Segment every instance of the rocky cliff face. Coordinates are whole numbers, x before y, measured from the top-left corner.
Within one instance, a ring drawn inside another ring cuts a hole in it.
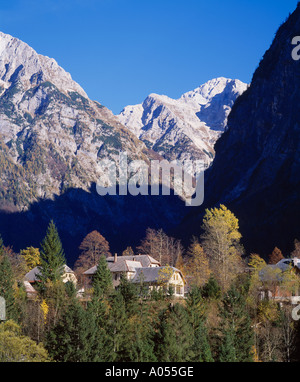
[[[209,164],[214,157],[214,144],[223,132],[227,123],[227,117],[235,101],[246,89],[247,85],[238,80],[232,80],[224,78],[218,78],[208,82],[194,90],[183,94],[180,99],[175,100],[163,95],[151,94],[145,100],[142,105],[126,106],[118,117],[121,122],[150,148],[169,160],[201,159]]]
[[[184,203],[176,197],[165,198],[100,197],[95,191],[94,183],[99,179],[99,160],[105,158],[118,160],[119,152],[127,151],[128,159],[142,159],[147,161],[151,155],[144,143],[119,122],[112,112],[98,103],[90,100],[82,88],[52,59],[38,54],[24,42],[0,32],[0,227],[5,243],[14,245],[16,251],[28,245],[39,245],[50,219],[54,219],[58,227],[68,257],[71,262],[76,258],[78,246],[85,235],[93,229],[97,229],[111,242],[112,250],[120,251],[128,245],[137,244],[149,226],[167,230],[183,217]]]
[[[59,195],[67,189],[75,187],[87,190],[99,177],[98,160],[104,157],[115,158],[120,151],[127,151],[130,158],[146,158],[146,147],[116,119],[110,111],[98,103],[90,100],[82,88],[52,59],[39,55],[25,43],[8,35],[0,33],[0,145],[1,194],[2,204],[25,208],[35,200]]]
[[[270,48],[265,54],[255,73],[250,87],[236,102],[228,118],[228,129],[216,144],[216,156],[212,167],[207,171],[205,183],[205,208],[224,203],[234,211],[240,220],[242,233],[245,237],[245,243],[249,251],[257,251],[266,255],[277,245],[288,252],[295,238],[300,238],[300,61],[294,61],[291,56],[293,48],[291,44],[293,37],[300,35],[300,6],[279,29]],[[188,224],[195,224],[196,214]]]

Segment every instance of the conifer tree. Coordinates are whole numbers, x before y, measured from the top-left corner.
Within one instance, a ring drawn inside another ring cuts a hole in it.
[[[157,361],[154,351],[154,333],[150,327],[149,329],[149,322],[145,321],[137,322],[133,327],[133,336],[130,342],[127,342],[126,346],[127,362],[153,362]]]
[[[194,354],[192,360],[196,362],[212,362],[213,360],[209,342],[207,337],[207,333],[205,325],[205,311],[206,309],[204,301],[201,294],[201,288],[197,287],[193,287],[188,296],[186,302],[187,310],[193,331],[193,342],[192,349]]]
[[[123,296],[125,304],[125,308],[128,319],[127,322],[127,339],[125,346],[124,360],[138,362],[150,362],[157,361],[154,352],[154,342],[155,330],[152,322],[153,320],[153,314],[147,300],[141,297],[146,296],[143,293],[143,287],[138,288],[136,285],[131,283],[127,278],[123,277],[120,284],[118,291]]]
[[[205,298],[212,299],[216,299],[220,298],[221,294],[221,289],[216,279],[213,275],[211,275],[208,281],[202,288],[202,296]]]
[[[214,361],[211,350],[210,344],[208,340],[207,330],[203,321],[200,321],[198,326],[195,328],[194,335],[194,340],[192,349],[194,354],[192,361],[197,362],[212,362]]]
[[[57,324],[49,332],[46,339],[46,347],[54,360],[61,362],[95,362],[102,361],[101,356],[101,350],[97,335],[97,330],[94,316],[88,314],[74,297]]]
[[[107,330],[108,335],[110,339],[110,345],[107,350],[108,353],[111,353],[111,362],[121,362],[127,360],[126,347],[128,339],[128,321],[125,309],[125,304],[124,299],[121,293],[117,291],[111,298],[111,308],[110,312],[108,325]]]
[[[223,338],[220,346],[219,361],[222,362],[237,362],[237,357],[235,343],[235,335],[232,329],[225,329],[223,332]]]
[[[246,308],[244,297],[238,292],[233,285],[223,298],[221,307],[220,308],[220,315],[221,321],[219,330],[221,334],[220,339],[221,343],[219,356],[219,360],[228,360],[240,362],[248,362],[253,361],[253,356],[252,352],[253,346],[253,331],[251,327],[251,321]]]
[[[145,300],[141,300],[136,308],[135,315],[128,319],[127,336],[128,340],[126,343],[125,348],[126,360],[129,362],[153,362],[157,360],[154,353],[154,344],[155,330],[153,326],[152,319],[152,315],[150,311],[149,306]]]
[[[112,276],[110,271],[107,265],[106,259],[104,255],[102,255],[99,260],[96,271],[93,278],[93,283],[94,295],[99,296],[107,295],[111,292],[113,288],[112,283]]]
[[[156,354],[158,359],[163,362],[180,362],[191,361],[195,355],[192,350],[193,338],[193,332],[186,309],[182,305],[177,303],[173,306],[171,305],[161,314],[156,341],[157,346],[156,349]]]
[[[122,275],[121,278],[120,284],[118,288],[119,292],[122,294],[125,304],[126,314],[130,317],[134,315],[137,312],[139,304],[138,303],[138,293],[136,285],[129,281],[125,275]]]
[[[109,298],[112,296],[107,292],[112,292],[112,283],[111,274],[107,266],[106,261],[104,255],[99,263],[96,274],[96,278],[93,279],[94,292],[91,300],[88,304],[87,312],[90,316],[94,317],[96,325],[97,331],[96,335],[99,346],[101,349],[101,359],[107,362],[111,361],[113,354],[113,341],[110,335],[109,324],[110,326],[110,305]],[[101,278],[103,275],[103,279]]]
[[[66,262],[64,253],[60,239],[55,225],[53,221],[51,221],[48,227],[46,235],[41,245],[40,258],[40,264],[39,268],[42,285],[45,286],[47,280],[54,281],[60,280],[63,273],[63,266]]]
[[[113,342],[109,328],[110,323],[109,304],[106,296],[99,296],[93,295],[92,299],[89,303],[87,309],[87,315],[95,320],[96,329],[95,332],[97,344],[98,344],[99,354],[101,356],[101,360],[105,362],[110,362],[113,356]]]

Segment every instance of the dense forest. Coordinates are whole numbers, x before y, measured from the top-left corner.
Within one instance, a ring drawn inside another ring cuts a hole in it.
[[[186,298],[175,298],[173,288],[154,288],[150,290],[144,283],[134,284],[123,276],[119,286],[114,290],[112,276],[105,257],[109,254],[109,244],[100,232],[94,231],[87,235],[80,245],[81,253],[75,265],[77,283],[63,282],[62,275],[66,261],[59,234],[53,221],[49,223],[48,229],[39,248],[28,247],[18,253],[1,241],[0,246],[0,295],[6,300],[6,320],[0,324],[0,362],[24,361],[93,362],[281,362],[299,361],[299,324],[291,312],[294,308],[289,297],[298,295],[299,279],[296,267],[289,266],[282,270],[275,265],[285,258],[300,258],[300,244],[296,239],[294,252],[284,256],[277,247],[266,261],[257,254],[246,254],[242,245],[238,219],[223,205],[206,211],[202,227],[203,234],[199,237],[193,237],[188,248],[184,248],[180,241],[168,236],[161,230],[148,229],[139,247],[133,250],[130,246],[123,251],[122,256],[138,253],[150,255],[162,265],[175,267],[181,271],[185,279]],[[24,285],[25,274],[37,266],[40,271],[39,280],[34,286],[37,292],[33,299],[27,295]],[[98,265],[91,288],[79,294],[84,285],[82,274],[93,265]],[[280,299],[276,299],[278,288],[283,292]]]

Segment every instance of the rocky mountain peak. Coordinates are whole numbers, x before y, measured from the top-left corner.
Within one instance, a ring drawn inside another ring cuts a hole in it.
[[[18,39],[7,34],[0,32],[0,85],[4,90],[10,87],[12,83],[17,83],[27,89],[48,81],[57,87],[62,93],[75,92],[88,99],[88,97],[84,90],[74,81],[72,79],[71,75],[58,65],[54,59],[38,54],[35,50],[25,43]]]
[[[214,156],[214,144],[225,129],[228,115],[236,99],[247,89],[247,85],[238,80],[232,80],[221,77],[212,80],[191,91],[184,94],[178,99],[173,99],[165,95],[151,94],[146,98],[142,104],[125,107],[118,116],[119,120],[123,124],[149,147],[167,159],[172,160],[201,159],[210,164]]]

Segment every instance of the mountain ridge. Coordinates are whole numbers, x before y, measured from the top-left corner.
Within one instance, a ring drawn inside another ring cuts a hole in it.
[[[291,43],[294,36],[300,35],[300,7],[298,3],[297,8],[279,28],[270,47],[266,52],[254,74],[250,86],[234,105],[228,119],[228,128],[216,144],[216,156],[211,168],[206,171],[205,205],[197,211],[193,211],[185,220],[185,224],[191,228],[200,222],[204,209],[223,203],[235,213],[239,219],[245,245],[248,251],[262,254],[266,257],[276,245],[288,254],[292,248],[294,239],[300,237],[299,223],[300,209],[300,130],[299,126],[300,104],[300,92],[299,88],[300,70],[299,62],[292,59],[292,51],[294,47]]]
[[[120,151],[127,151],[128,161],[137,159],[147,162],[154,154],[140,140],[118,121],[112,112],[98,102],[90,100],[82,88],[52,59],[39,55],[28,45],[20,40],[1,33],[0,38],[0,181],[0,226],[4,242],[13,246],[16,251],[33,244],[38,246],[44,235],[49,222],[52,218],[57,225],[68,260],[72,263],[78,254],[78,246],[86,234],[97,228],[111,243],[111,249],[120,251],[133,243],[137,245],[148,227],[168,229],[182,219],[185,209],[184,202],[176,196],[160,197],[102,197],[96,193],[95,185],[102,174],[100,162],[103,158],[118,162]]]
[[[227,117],[235,101],[246,89],[248,85],[238,80],[233,80],[220,77],[209,81],[195,89],[185,93],[179,98],[175,100],[165,95],[151,94],[146,98],[142,104],[126,106],[118,116],[121,123],[122,123],[150,148],[169,160],[177,159],[181,161],[201,159],[210,164],[214,156],[214,144],[226,128]]]

